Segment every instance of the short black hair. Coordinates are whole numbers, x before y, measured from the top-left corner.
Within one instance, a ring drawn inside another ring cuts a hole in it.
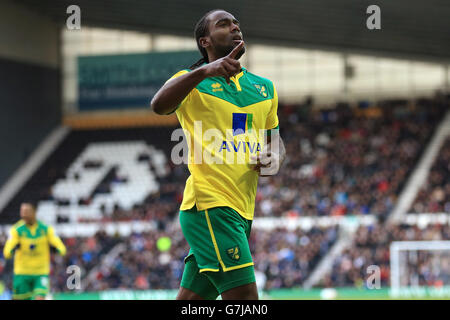
[[[35,211],[36,211],[38,203],[38,202],[33,200],[31,201],[26,201],[22,202],[22,204],[26,204],[30,205],[33,209]]]

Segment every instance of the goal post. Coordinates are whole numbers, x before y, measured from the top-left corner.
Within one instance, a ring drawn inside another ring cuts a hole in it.
[[[450,241],[396,241],[391,243],[390,248],[390,268],[391,294],[392,298],[409,297],[414,296],[419,298],[427,296],[446,297],[450,297]]]

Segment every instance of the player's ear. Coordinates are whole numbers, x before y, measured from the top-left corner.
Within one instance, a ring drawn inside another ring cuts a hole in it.
[[[209,37],[203,37],[199,38],[199,43],[201,47],[206,48],[211,46],[211,43]]]

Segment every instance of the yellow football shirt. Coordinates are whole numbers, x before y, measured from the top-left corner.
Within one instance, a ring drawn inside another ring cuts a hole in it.
[[[184,130],[189,147],[188,164],[190,175],[186,182],[181,210],[187,210],[196,205],[198,210],[205,210],[213,207],[224,206],[231,207],[248,220],[253,219],[258,178],[258,173],[252,169],[255,164],[250,162],[250,156],[258,154],[264,147],[264,131],[278,127],[278,119],[277,115],[278,101],[277,93],[273,84],[270,80],[255,75],[242,68],[241,72],[230,79],[229,85],[223,77],[208,77],[199,84],[188,94],[175,111],[181,126]],[[191,70],[182,70],[174,75],[171,79],[185,74]]]
[[[61,255],[65,255],[66,248],[61,240],[55,233],[53,227],[46,225],[39,221],[31,226],[26,225],[24,221],[20,220],[11,228],[9,237],[5,245],[3,252],[5,259],[11,258],[14,252],[14,274],[19,275],[48,275],[50,271],[50,245],[55,246]]]

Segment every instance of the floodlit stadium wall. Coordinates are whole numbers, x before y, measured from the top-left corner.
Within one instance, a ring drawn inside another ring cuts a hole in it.
[[[246,41],[246,53],[240,60],[241,64],[252,72],[272,80],[276,86],[280,101],[286,103],[299,103],[311,96],[316,104],[324,104],[333,103],[341,99],[353,102],[361,100],[373,101],[392,98],[411,98],[433,95],[436,90],[448,90],[450,82],[450,68],[445,62],[441,63],[380,57],[335,51],[328,51],[299,48],[272,46]],[[78,112],[79,91],[78,58],[86,56],[128,54],[183,51],[190,52],[197,50],[194,38],[109,29],[93,28],[86,27],[81,30],[62,30],[62,36],[64,109],[67,114]]]

